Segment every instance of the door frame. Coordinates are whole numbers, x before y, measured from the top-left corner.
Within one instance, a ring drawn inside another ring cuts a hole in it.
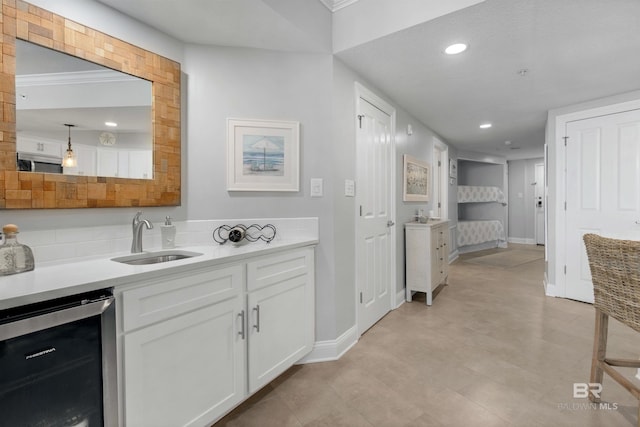
[[[441,171],[440,178],[440,199],[441,203],[440,212],[440,217],[443,219],[448,219],[448,204],[449,174],[449,146],[436,137],[433,137],[433,156],[434,162],[438,160],[441,162],[440,171]]]
[[[640,109],[640,98],[591,108],[586,107],[582,110],[555,116],[555,130],[552,135],[555,155],[555,163],[552,170],[550,164],[547,169],[554,172],[555,190],[555,197],[548,197],[548,202],[555,201],[554,206],[547,205],[547,216],[549,220],[552,216],[550,212],[553,208],[553,230],[548,229],[551,224],[547,224],[547,246],[549,253],[548,264],[544,282],[546,295],[566,298],[566,277],[564,271],[567,255],[565,248],[566,234],[565,230],[566,214],[564,207],[567,185],[565,172],[567,159],[564,139],[568,123],[602,116],[615,114]],[[549,274],[550,270],[554,272],[554,280],[550,281]],[[549,194],[552,187],[548,181],[546,184]],[[551,180],[551,176],[546,177]]]
[[[353,119],[354,126],[355,158],[354,170],[357,176],[358,167],[357,134],[358,125],[359,103],[361,98],[390,116],[391,124],[391,140],[390,142],[392,146],[390,164],[391,175],[390,184],[390,201],[389,212],[391,216],[390,220],[396,223],[396,184],[397,180],[396,175],[396,109],[382,98],[359,82],[355,82],[355,113]],[[391,278],[389,293],[390,298],[389,305],[389,311],[395,309],[397,302],[397,236],[396,230],[398,226],[397,222],[394,226],[390,227],[390,280]],[[354,224],[355,258],[356,262],[355,271],[355,291],[354,295],[355,309],[355,320],[357,336],[361,336],[359,321],[359,311],[362,304],[359,304],[358,271],[357,263],[359,258],[357,239],[359,219],[360,215],[358,203],[354,203]],[[358,185],[356,181],[356,191]]]
[[[537,201],[535,198],[536,188],[534,191],[534,243],[537,245],[541,244],[546,245],[546,210],[547,212],[546,203],[546,186],[547,188],[546,179],[546,167],[544,161],[541,163],[534,163],[534,180],[536,183],[536,187],[537,189],[538,181],[538,170],[541,166],[542,170],[542,178],[543,182],[542,189],[542,206],[543,210],[542,215],[543,216],[542,229],[543,236],[542,237],[542,243],[538,243],[539,226],[537,206]]]

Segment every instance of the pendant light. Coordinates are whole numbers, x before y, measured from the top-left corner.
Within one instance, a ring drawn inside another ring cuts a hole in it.
[[[71,128],[76,126],[72,124],[65,124],[68,128],[68,147],[63,158],[62,165],[64,167],[77,167],[77,161],[76,156],[72,149],[71,144],[71,135],[70,137]]]

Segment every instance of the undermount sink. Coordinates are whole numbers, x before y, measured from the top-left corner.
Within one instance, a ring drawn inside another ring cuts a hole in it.
[[[135,254],[110,259],[113,261],[133,265],[142,265],[162,263],[177,260],[195,257],[202,255],[202,253],[178,250],[169,250],[165,251],[150,252]]]

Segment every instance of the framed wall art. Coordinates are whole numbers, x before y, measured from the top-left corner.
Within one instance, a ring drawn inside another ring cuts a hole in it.
[[[457,160],[455,159],[449,159],[449,174],[450,178],[452,178],[456,179],[458,174],[457,171]]]
[[[418,202],[428,202],[430,194],[430,165],[426,162],[405,154],[404,157],[403,201]]]
[[[299,159],[300,155],[299,146],[299,122],[289,121],[275,121],[248,119],[227,119],[227,191],[299,191]]]

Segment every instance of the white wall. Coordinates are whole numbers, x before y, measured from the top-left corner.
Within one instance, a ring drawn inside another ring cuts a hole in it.
[[[297,54],[245,48],[215,47],[188,45],[185,50],[184,72],[188,75],[187,169],[183,195],[187,205],[188,219],[279,217],[319,216],[320,240],[316,253],[316,299],[318,308],[316,325],[317,339],[324,340],[335,337],[334,269],[333,194],[332,152],[328,147],[332,138],[331,125],[332,98],[332,59],[330,54]],[[301,191],[292,193],[282,192],[230,192],[226,190],[226,118],[241,118],[300,121],[300,177]],[[322,178],[324,182],[324,198],[311,198],[309,194],[309,178]]]

